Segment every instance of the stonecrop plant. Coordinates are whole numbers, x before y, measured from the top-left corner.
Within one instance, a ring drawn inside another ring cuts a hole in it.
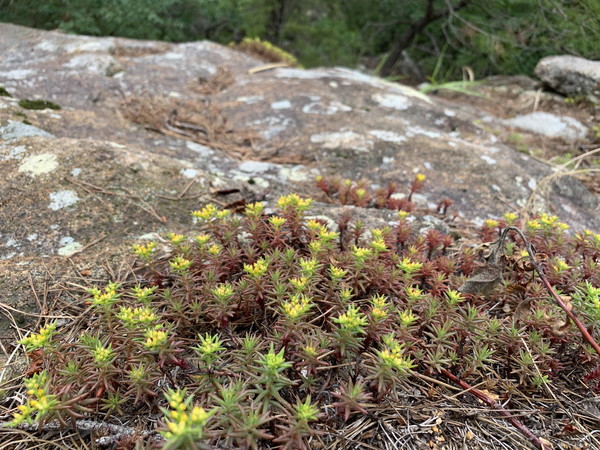
[[[15,407],[11,426],[56,421],[65,426],[81,418],[105,419],[147,414],[162,415],[156,429],[162,448],[312,448],[311,442],[402,397],[418,377],[441,378],[444,370],[473,385],[482,384],[499,392],[524,391],[533,396],[562,376],[595,378],[587,385],[596,390],[600,359],[545,290],[535,272],[527,250],[516,234],[508,232],[502,253],[502,272],[494,290],[476,295],[459,288],[482,267],[487,248],[457,247],[453,238],[434,230],[416,235],[408,212],[402,210],[412,199],[394,200],[389,189],[372,195],[358,183],[320,180],[322,187],[345,202],[366,206],[372,199],[378,206],[399,209],[396,221],[383,228],[369,230],[345,217],[336,229],[310,216],[311,200],[294,194],[281,197],[272,211],[263,203],[248,204],[241,216],[209,204],[191,213],[195,224],[188,235],[169,233],[163,241],[133,245],[139,264],[140,281],[90,288],[85,301],[89,308],[77,333],[63,333],[53,321],[20,341],[33,362],[24,379],[23,403]],[[480,233],[484,241],[496,241],[506,226],[520,226],[534,247],[552,287],[571,305],[595,337],[600,333],[600,235],[589,231],[569,235],[555,216],[543,215],[524,222],[512,213],[484,223]],[[416,176],[410,195],[419,189],[425,177]]]

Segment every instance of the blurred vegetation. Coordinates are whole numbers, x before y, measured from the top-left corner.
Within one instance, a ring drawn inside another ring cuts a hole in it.
[[[438,67],[436,82],[460,78],[465,67],[470,67],[478,78],[494,74],[530,74],[540,58],[547,55],[566,53],[591,58],[598,58],[597,44],[600,40],[600,2],[596,0],[489,0],[485,2],[474,0],[231,0],[46,0],[0,0],[0,20],[39,28],[63,30],[67,32],[100,36],[119,36],[142,39],[154,39],[178,42],[205,39],[223,43],[238,42],[246,37],[266,40],[295,55],[304,66],[333,65],[355,66],[360,63],[387,76],[401,76],[421,81]]]

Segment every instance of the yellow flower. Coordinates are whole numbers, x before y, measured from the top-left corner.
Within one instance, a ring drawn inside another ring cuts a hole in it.
[[[148,260],[152,255],[157,246],[156,242],[151,242],[145,245],[141,244],[136,244],[132,246],[133,253],[134,253],[140,258]]]
[[[209,221],[215,217],[216,217],[218,211],[217,207],[213,204],[208,204],[200,210],[196,210],[191,213],[193,217],[200,219],[204,221]]]
[[[156,351],[161,349],[166,343],[168,338],[167,332],[161,329],[150,329],[146,331],[144,337],[147,339],[144,343],[144,347],[152,351]]]
[[[486,227],[491,228],[495,228],[499,226],[499,222],[497,220],[491,219],[487,219],[484,223]]]
[[[181,272],[185,272],[191,266],[192,262],[189,260],[181,256],[177,256],[170,261],[169,262],[170,267],[175,271],[181,273]]]
[[[180,244],[185,240],[185,236],[181,234],[178,234],[171,232],[167,234],[167,238],[170,240],[173,245],[177,245]]]
[[[253,264],[244,264],[244,270],[247,274],[253,278],[260,278],[266,274],[268,267],[268,263],[262,258]]]
[[[415,178],[417,182],[423,182],[426,178],[427,177],[423,174],[420,173],[416,174]]]

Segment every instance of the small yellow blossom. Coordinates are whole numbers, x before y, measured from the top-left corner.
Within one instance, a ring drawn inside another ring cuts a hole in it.
[[[417,173],[415,177],[415,180],[420,183],[424,181],[425,181],[426,177],[425,175],[421,173]]]
[[[411,310],[405,310],[400,313],[399,314],[399,320],[402,327],[407,328],[411,326],[415,321],[416,323],[417,318],[413,313]]]
[[[56,323],[52,322],[41,328],[38,334],[33,334],[24,338],[18,342],[19,344],[24,345],[28,353],[34,350],[49,347],[53,336],[55,333],[56,327]]]
[[[518,218],[518,214],[512,212],[508,212],[504,214],[503,217],[506,221],[508,225],[511,225],[515,223]]]
[[[153,351],[157,351],[163,348],[167,342],[168,338],[168,333],[164,330],[158,326],[154,329],[149,329],[145,332],[144,336],[146,339],[143,345],[149,350]]]
[[[199,247],[203,247],[205,245],[210,241],[211,237],[210,235],[204,234],[199,234],[201,235],[197,235],[194,239],[196,243]]]
[[[263,202],[257,202],[246,205],[245,210],[245,214],[250,217],[258,217],[263,213],[265,206]]]
[[[273,216],[269,218],[269,221],[273,227],[277,230],[278,230],[284,225],[287,220],[285,218],[277,216]]]
[[[208,253],[214,256],[218,256],[221,252],[222,250],[222,246],[218,244],[212,244],[208,249]]]
[[[345,270],[336,266],[332,265],[330,265],[329,270],[331,276],[333,280],[340,280],[348,274],[347,270]]]
[[[261,258],[253,264],[244,264],[244,270],[247,274],[253,278],[260,278],[266,274],[268,268],[268,264],[265,260]]]
[[[354,334],[359,333],[365,333],[364,328],[367,324],[367,320],[364,314],[360,312],[356,305],[349,305],[346,313],[342,314],[338,317],[332,319],[336,323],[340,325],[340,329]]]
[[[312,297],[308,297],[303,294],[294,294],[289,301],[282,302],[281,308],[284,314],[287,318],[293,322],[295,322],[303,316],[314,306],[312,302]]]
[[[309,198],[305,199],[300,198],[297,194],[288,194],[290,195],[280,197],[277,203],[278,207],[284,210],[291,208],[296,210],[298,212],[303,212],[309,209],[311,204],[313,200]]]
[[[217,216],[218,211],[217,207],[213,204],[208,204],[200,210],[196,210],[191,213],[193,217],[200,219],[204,221],[209,221]]]
[[[189,269],[192,263],[191,261],[181,256],[177,256],[170,261],[169,262],[170,267],[175,271],[179,273],[183,273]]]
[[[499,222],[497,220],[493,219],[488,219],[484,221],[485,226],[488,228],[495,228],[499,226]]]
[[[147,244],[136,244],[132,246],[132,250],[134,254],[143,259],[148,260],[150,259],[157,246],[157,242],[151,242]]]
[[[185,239],[185,236],[181,234],[178,234],[171,232],[167,234],[167,237],[173,245],[178,245],[182,243]]]
[[[410,275],[419,271],[422,267],[422,263],[412,261],[410,258],[404,258],[401,262],[397,264],[397,267],[405,273]]]

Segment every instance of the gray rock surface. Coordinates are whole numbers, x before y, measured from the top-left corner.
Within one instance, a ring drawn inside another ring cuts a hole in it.
[[[374,187],[395,181],[405,193],[416,173],[424,173],[428,180],[415,201],[426,215],[446,196],[455,202],[451,209],[461,219],[476,224],[525,204],[540,180],[553,172],[548,165],[504,145],[480,121],[481,115],[426,96],[410,88],[344,68],[259,70],[264,62],[208,41],[181,44],[78,36],[0,24],[0,82],[15,98],[0,97],[0,191],[0,289],[9,296],[4,300],[17,309],[36,306],[30,285],[59,299],[73,279],[80,286],[119,276],[109,267],[120,266],[123,273],[128,271],[130,244],[169,232],[188,232],[193,226],[189,212],[211,201],[224,205],[260,200],[273,201],[281,194],[293,191],[325,200],[312,183],[316,174],[369,179]],[[570,179],[553,190],[542,206],[576,228],[600,229],[597,199],[576,180]],[[59,103],[61,110],[28,110],[18,106],[18,99],[43,99]],[[389,211],[356,208],[357,213],[378,225],[391,221]],[[335,216],[342,207],[321,203],[315,214]]]
[[[574,118],[565,116],[559,116],[549,113],[540,111],[536,112],[517,116],[512,119],[506,120],[503,122],[509,126],[529,131],[552,138],[560,138],[566,141],[573,142],[580,141],[586,138],[588,131],[586,127]]]
[[[567,96],[574,97],[592,95],[596,97],[600,96],[600,61],[593,61],[578,57],[567,55],[559,55],[546,57],[540,60],[535,69],[535,74],[542,80],[557,91]]]

